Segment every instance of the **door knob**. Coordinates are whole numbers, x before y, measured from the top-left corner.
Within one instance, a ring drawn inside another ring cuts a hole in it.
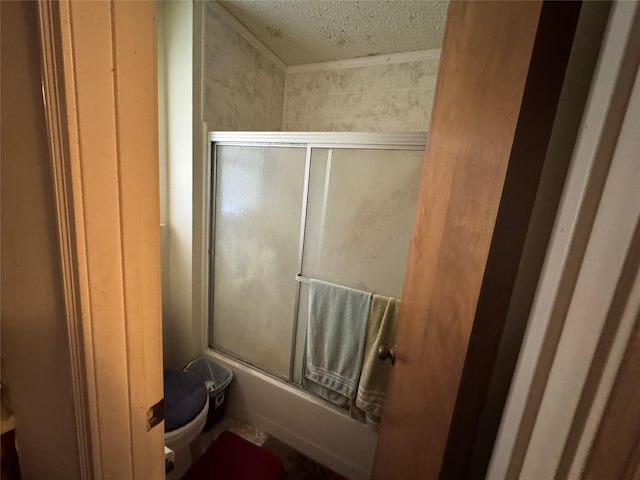
[[[383,344],[378,347],[378,357],[380,360],[384,360],[388,358],[389,358],[392,365],[396,364],[395,363],[395,344],[394,346],[390,348]]]

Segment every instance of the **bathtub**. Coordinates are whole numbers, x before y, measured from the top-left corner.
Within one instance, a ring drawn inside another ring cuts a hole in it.
[[[351,480],[369,480],[371,475],[378,435],[360,423],[353,420],[343,411],[297,388],[217,352],[209,349],[205,354],[232,369],[235,377],[227,399],[227,413],[252,425],[286,443],[305,455]]]

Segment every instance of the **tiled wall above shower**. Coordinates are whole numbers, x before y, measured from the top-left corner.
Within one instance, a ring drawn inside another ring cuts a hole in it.
[[[430,117],[439,59],[439,51],[426,52],[425,59],[396,63],[390,63],[349,68],[332,68],[315,71],[291,72],[287,74],[283,124],[283,130],[320,131],[368,131],[391,132],[414,132],[427,130]]]
[[[206,9],[205,53],[204,82],[205,91],[204,116],[210,130],[259,131],[280,131],[282,122],[285,76],[284,70],[274,63],[229,25],[209,4]]]
[[[204,85],[204,116],[209,130],[254,131],[334,131],[357,132],[421,132],[428,130],[439,59],[439,50],[430,50],[406,54],[397,54],[316,64],[286,66],[257,38],[215,2],[209,2],[206,7]]]

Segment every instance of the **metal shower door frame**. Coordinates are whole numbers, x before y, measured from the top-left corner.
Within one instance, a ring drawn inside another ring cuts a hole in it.
[[[404,150],[415,151],[425,150],[427,136],[426,132],[393,134],[381,133],[311,132],[209,132],[208,139],[207,171],[209,176],[204,197],[205,218],[207,219],[205,244],[207,253],[208,271],[206,276],[205,317],[207,332],[207,348],[214,350],[251,367],[269,376],[300,388],[301,382],[294,381],[299,322],[300,284],[305,282],[306,277],[302,276],[311,166],[311,158],[314,149],[327,149],[330,157],[334,149]],[[215,257],[216,192],[217,184],[217,146],[306,148],[300,219],[297,260],[297,274],[294,279],[295,283],[295,300],[290,348],[289,372],[287,376],[272,372],[257,364],[220,347],[214,347],[213,336],[213,277]]]

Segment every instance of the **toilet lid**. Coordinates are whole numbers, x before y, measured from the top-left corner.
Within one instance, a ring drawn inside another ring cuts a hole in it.
[[[165,432],[169,432],[177,429],[185,425],[191,421],[201,412],[205,405],[207,398],[207,391],[203,382],[193,375],[185,372],[170,370],[164,370],[164,397],[165,419]]]

